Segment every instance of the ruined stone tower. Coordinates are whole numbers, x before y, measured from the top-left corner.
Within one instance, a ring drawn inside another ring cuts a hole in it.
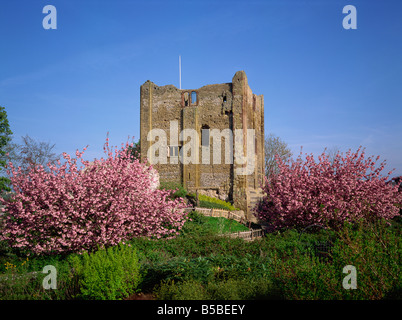
[[[190,191],[211,194],[224,200],[233,202],[235,206],[245,211],[248,218],[252,218],[250,209],[254,205],[264,178],[264,101],[262,95],[258,96],[252,93],[244,71],[237,71],[230,83],[206,85],[198,89],[179,89],[172,85],[159,86],[148,80],[141,87],[141,131],[140,135],[141,147],[141,160],[150,162],[159,172],[160,180],[180,183]]]

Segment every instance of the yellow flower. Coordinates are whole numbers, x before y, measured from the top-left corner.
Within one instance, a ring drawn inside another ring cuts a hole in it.
[[[6,270],[14,268],[16,268],[16,265],[13,264],[9,262],[7,262],[4,264],[6,268]]]

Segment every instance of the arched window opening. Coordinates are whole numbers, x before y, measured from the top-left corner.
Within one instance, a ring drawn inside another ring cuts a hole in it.
[[[197,104],[197,95],[196,91],[192,91],[191,94],[191,104]]]
[[[184,106],[188,106],[189,104],[189,93],[187,92],[186,91],[183,95],[184,102]]]
[[[209,146],[210,142],[210,127],[207,125],[203,125],[201,129],[201,145],[207,147]]]

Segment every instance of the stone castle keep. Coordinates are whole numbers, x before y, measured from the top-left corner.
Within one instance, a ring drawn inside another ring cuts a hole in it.
[[[230,83],[206,85],[198,89],[179,89],[172,85],[159,86],[148,80],[141,87],[140,91],[141,109],[140,114],[141,128],[140,137],[142,162],[146,158],[159,173],[160,181],[167,181],[180,183],[191,192],[197,192],[215,196],[224,200],[232,202],[237,207],[245,211],[246,215],[251,219],[251,210],[260,195],[260,187],[264,180],[264,101],[263,96],[253,94],[248,84],[247,77],[244,71],[237,71]],[[185,144],[192,139],[198,139],[196,150],[191,150],[196,161],[187,162],[181,161],[189,151]],[[162,136],[166,136],[166,146],[158,150],[154,147],[163,140]],[[246,163],[236,156],[236,150],[240,150],[240,154],[247,159]],[[161,154],[165,153],[166,161],[155,161]],[[198,135],[188,136],[185,129],[191,129]],[[252,163],[251,170],[246,171],[246,167]]]

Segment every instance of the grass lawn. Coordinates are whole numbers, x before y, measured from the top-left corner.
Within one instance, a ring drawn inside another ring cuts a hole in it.
[[[249,229],[244,225],[234,220],[220,217],[207,217],[206,221],[205,222],[205,226],[206,228],[210,228],[213,233],[221,234],[224,233],[232,233],[240,231],[248,231]]]

